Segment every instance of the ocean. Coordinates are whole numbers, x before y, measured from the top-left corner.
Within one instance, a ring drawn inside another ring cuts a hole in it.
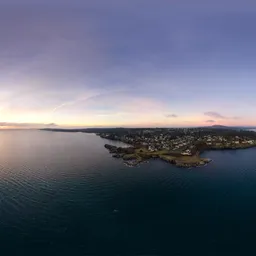
[[[160,255],[188,256],[192,255],[217,256],[238,255],[256,255],[256,148],[232,151],[205,151],[204,156],[213,160],[208,166],[198,168],[181,169],[159,160],[152,160],[137,167],[132,168],[124,165],[121,160],[112,158],[103,144],[123,145],[122,143],[105,140],[93,134],[48,132],[44,131],[0,131],[0,256],[23,255]]]

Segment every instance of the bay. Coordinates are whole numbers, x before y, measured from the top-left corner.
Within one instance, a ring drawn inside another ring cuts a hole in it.
[[[204,156],[213,160],[208,166],[197,168],[181,169],[159,160],[154,160],[134,168],[126,167],[121,160],[112,158],[104,146],[105,142],[118,145],[124,144],[102,139],[93,134],[48,132],[44,131],[0,131],[0,241],[1,255],[255,255],[256,213],[256,149],[217,151],[204,152]]]

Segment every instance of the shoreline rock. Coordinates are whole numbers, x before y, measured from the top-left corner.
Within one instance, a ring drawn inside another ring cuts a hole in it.
[[[146,149],[131,147],[125,148],[113,146],[114,145],[105,144],[105,148],[107,148],[114,158],[122,158],[125,164],[129,166],[136,166],[140,163],[144,162],[150,159],[160,159],[164,161],[174,165],[178,167],[187,168],[202,166],[204,166],[210,162],[211,162],[211,159],[203,158],[202,158],[198,155],[188,156],[170,154],[162,154],[161,151],[157,152],[151,152],[146,150]]]

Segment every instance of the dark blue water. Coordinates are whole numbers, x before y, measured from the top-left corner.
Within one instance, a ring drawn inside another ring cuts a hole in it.
[[[204,168],[180,169],[158,160],[154,160],[137,168],[125,167],[120,160],[113,159],[104,148],[106,141],[94,135],[78,133],[55,133],[39,131],[1,131],[0,136],[0,255],[211,255],[256,255],[256,149],[251,149],[236,151],[213,151],[204,154],[215,161]]]

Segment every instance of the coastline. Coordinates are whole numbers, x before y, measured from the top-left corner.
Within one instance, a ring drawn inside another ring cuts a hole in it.
[[[142,147],[136,147],[131,145],[130,147],[118,147],[107,144],[105,144],[105,147],[114,158],[122,159],[127,166],[134,167],[151,159],[160,159],[166,162],[182,168],[200,167],[205,166],[211,162],[212,162],[212,159],[206,158],[201,157],[200,155],[207,151],[215,150],[217,151],[228,150],[232,150],[247,149],[256,147],[256,144],[250,145],[244,145],[236,146],[232,147],[228,146],[227,147],[223,146],[219,147],[215,146],[205,148],[198,150],[195,154],[187,156],[169,151],[165,150],[155,151],[156,152],[151,152],[146,149]]]
[[[165,129],[160,129],[160,132],[157,128],[150,131],[146,129],[136,130],[131,133],[129,129],[119,128],[113,129],[90,129],[77,130],[53,129],[43,129],[47,131],[95,133],[100,138],[115,142],[121,142],[127,145],[119,147],[107,144],[105,144],[105,147],[114,158],[121,158],[126,165],[131,166],[137,166],[138,164],[146,162],[150,159],[159,159],[179,167],[187,168],[204,166],[211,162],[211,159],[201,157],[201,154],[206,151],[215,150],[230,150],[247,149],[256,147],[256,133],[242,130],[238,131],[227,129],[212,129],[208,128],[204,129],[175,129],[170,131]],[[175,135],[171,134],[176,131]],[[170,146],[170,141],[172,142]]]
[[[177,166],[178,167],[188,168],[195,167],[204,166],[213,160],[206,158],[202,158],[197,154],[191,156],[187,156],[179,154],[172,153],[167,151],[161,151],[151,152],[143,148],[130,147],[126,148],[113,146],[105,143],[105,147],[114,158],[122,159],[126,165],[131,166],[136,166],[141,163],[145,162],[151,159],[160,159],[164,161]]]

